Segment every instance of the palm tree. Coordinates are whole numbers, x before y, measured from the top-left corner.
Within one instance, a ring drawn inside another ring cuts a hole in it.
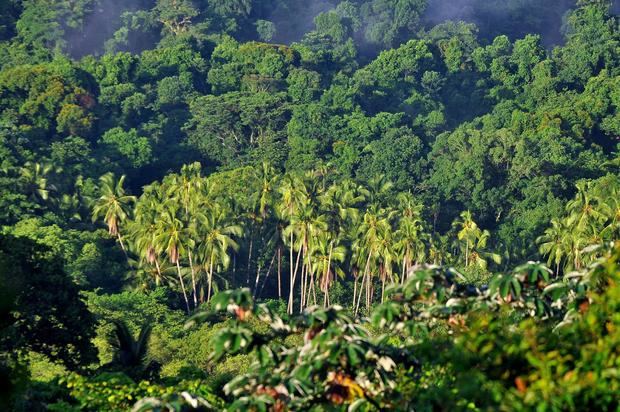
[[[294,284],[299,262],[300,255],[303,259],[301,281],[301,296],[300,311],[304,309],[304,305],[307,301],[306,294],[306,289],[309,272],[309,262],[308,252],[310,245],[311,238],[319,234],[320,232],[327,231],[328,226],[326,217],[317,213],[316,207],[306,201],[299,206],[295,214],[291,216],[289,225],[284,229],[283,234],[286,236],[290,236],[291,240],[296,239],[293,245],[298,251],[298,256],[291,287],[291,291]],[[289,297],[290,310],[292,311],[292,291]]]
[[[284,243],[288,242],[290,274],[289,279],[289,295],[287,311],[290,315],[293,310],[293,296],[297,274],[299,260],[302,254],[301,247],[297,248],[298,252],[296,261],[294,258],[294,251],[296,250],[295,235],[295,231],[290,224],[293,218],[298,212],[307,202],[307,195],[305,192],[305,186],[299,177],[287,173],[283,178],[279,189],[281,196],[281,201],[278,207],[278,211],[279,215],[283,221],[288,221],[289,223],[282,232]]]
[[[609,191],[609,195],[604,203],[603,213],[604,213],[607,219],[607,223],[601,232],[601,237],[608,239],[616,239],[620,237],[620,190],[618,187],[614,187]]]
[[[346,260],[346,248],[340,244],[338,238],[333,238],[327,233],[322,233],[315,237],[309,252],[310,260],[310,267],[311,273],[319,278],[320,289],[324,294],[323,306],[326,307],[329,305],[329,290],[332,280],[335,276],[344,277],[344,270],[339,266]]]
[[[62,169],[48,163],[41,164],[41,163],[26,162],[19,170],[19,181],[24,192],[28,194],[33,201],[43,201],[48,200],[50,192],[56,190],[56,186],[48,184],[49,176],[53,173],[61,173]]]
[[[166,253],[170,262],[176,265],[179,280],[188,313],[190,312],[189,302],[184,283],[180,265],[180,257],[185,251],[185,246],[183,242],[187,237],[185,228],[181,220],[177,218],[177,204],[173,201],[169,201],[164,203],[162,212],[156,226],[155,237],[156,250],[160,253]]]
[[[474,243],[470,252],[470,265],[474,265],[484,270],[487,270],[488,262],[489,259],[495,263],[500,264],[502,259],[500,255],[496,253],[490,252],[486,250],[488,241],[490,238],[490,232],[487,230],[482,230],[479,234]]]
[[[400,218],[398,222],[398,227],[395,233],[396,244],[394,246],[395,250],[399,252],[402,263],[401,281],[404,282],[412,269],[413,264],[425,258],[425,246],[422,240],[423,235],[423,231],[421,214],[422,206],[418,204],[410,193],[401,193],[398,197],[399,206],[398,211]]]
[[[256,193],[257,198],[255,202],[258,206],[258,213],[264,221],[267,217],[268,210],[275,202],[275,191],[279,181],[279,177],[274,168],[268,162],[263,161],[259,170],[256,174],[256,177],[259,183],[259,189]]]
[[[168,186],[167,193],[167,197],[175,199],[182,204],[186,216],[190,216],[190,205],[199,195],[204,186],[204,182],[200,175],[201,171],[201,167],[200,163],[196,162],[195,163],[182,166],[180,175],[169,175],[167,181]]]
[[[321,197],[321,208],[328,217],[330,223],[330,227],[335,228],[337,233],[344,234],[342,233],[346,228],[346,224],[358,219],[359,215],[359,208],[361,204],[366,198],[368,191],[349,179],[345,180],[329,187]]]
[[[393,284],[393,268],[398,260],[398,254],[395,249],[392,230],[382,230],[376,244],[378,271],[382,285],[381,294],[381,303],[383,303],[385,294],[385,285],[388,280]]]
[[[537,238],[537,243],[539,243],[539,249],[541,254],[548,257],[547,264],[550,265],[555,265],[556,271],[556,275],[559,275],[561,264],[570,254],[568,243],[568,239],[567,235],[568,231],[562,220],[552,219],[550,228],[546,229],[543,235]]]
[[[230,263],[229,249],[238,250],[238,245],[233,237],[241,237],[243,234],[242,228],[238,225],[231,224],[228,218],[225,208],[217,204],[201,217],[200,227],[201,241],[201,254],[205,269],[208,274],[208,283],[207,302],[211,296],[214,267],[222,266],[226,270]]]
[[[124,321],[112,320],[114,327],[114,335],[108,340],[114,351],[113,359],[110,365],[121,369],[135,378],[140,377],[147,368],[146,361],[149,342],[152,330],[152,326],[148,325],[144,325],[140,330],[136,340]]]
[[[154,287],[158,287],[165,284],[172,286],[176,286],[176,267],[165,260],[155,265],[140,261],[129,259],[129,265],[131,269],[128,273],[130,276],[132,281],[131,283],[136,290],[145,291],[152,289]]]
[[[371,205],[378,205],[382,204],[385,199],[389,198],[390,193],[393,187],[393,183],[386,179],[384,175],[375,176],[368,181],[368,200]]]
[[[457,219],[452,226],[458,230],[457,237],[461,248],[464,242],[465,253],[465,267],[469,267],[469,259],[472,248],[477,239],[481,236],[482,232],[474,220],[470,211],[465,211],[460,214],[460,220]]]
[[[364,285],[366,285],[366,304],[368,310],[370,308],[371,300],[372,269],[377,263],[377,259],[380,246],[385,249],[385,245],[392,229],[390,222],[393,212],[386,209],[381,209],[376,206],[371,206],[364,215],[363,220],[358,229],[358,235],[359,241],[356,246],[363,249],[366,254],[366,260],[358,297],[355,307],[355,315],[358,312]]]
[[[194,252],[195,244],[194,239],[198,238],[196,223],[201,210],[210,207],[212,202],[209,198],[208,193],[209,186],[205,180],[201,176],[201,166],[199,162],[182,166],[180,175],[170,175],[165,178],[166,190],[167,199],[174,201],[182,205],[183,211],[180,217],[186,229],[184,233],[186,237],[183,242],[186,246],[191,275],[194,308],[198,306],[196,275],[196,269],[194,263]]]
[[[160,286],[162,275],[160,265],[160,255],[157,249],[156,245],[157,221],[161,212],[162,200],[162,194],[160,190],[160,185],[153,184],[145,187],[142,196],[136,201],[134,209],[134,220],[129,223],[128,227],[129,237],[132,241],[131,249],[139,256],[140,261],[150,266],[154,266],[157,272],[156,281],[156,285]]]
[[[127,219],[130,213],[130,204],[136,202],[136,196],[131,196],[126,194],[123,186],[125,179],[125,174],[116,182],[113,173],[108,173],[100,177],[100,189],[101,196],[96,200],[93,208],[92,217],[93,222],[101,218],[107,226],[110,235],[116,236],[124,253],[127,257],[127,252],[119,228],[120,224]]]
[[[580,231],[586,230],[590,225],[603,223],[607,218],[601,209],[597,206],[600,202],[600,198],[594,195],[591,182],[580,182],[576,184],[577,192],[575,198],[567,203],[566,209],[569,214],[567,222],[568,226],[572,227]]]

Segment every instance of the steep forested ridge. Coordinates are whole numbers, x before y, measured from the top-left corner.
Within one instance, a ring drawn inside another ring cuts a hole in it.
[[[0,5],[0,262],[2,289],[1,378],[10,391],[0,395],[0,405],[10,409],[117,410],[136,406],[136,410],[264,410],[383,410],[528,409],[539,403],[550,410],[616,409],[618,342],[617,246],[620,228],[620,34],[617,3],[605,0],[509,1],[460,0],[263,0],[4,0]],[[432,346],[443,347],[442,355],[433,361]],[[594,326],[610,316],[605,333]],[[594,362],[584,349],[602,354]]]

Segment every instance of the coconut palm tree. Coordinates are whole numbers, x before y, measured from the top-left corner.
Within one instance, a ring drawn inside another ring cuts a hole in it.
[[[256,198],[255,203],[258,207],[258,213],[264,221],[267,219],[268,211],[275,203],[275,198],[277,186],[279,181],[279,177],[276,171],[270,163],[263,161],[260,169],[256,172],[256,177],[259,183],[259,189],[256,193]]]
[[[147,324],[141,328],[137,338],[134,337],[126,323],[122,321],[115,320],[111,322],[114,326],[114,334],[107,340],[114,351],[112,362],[108,366],[120,369],[127,373],[134,378],[141,378],[144,373],[149,367],[147,363],[147,357],[148,345],[152,330],[152,326]]]
[[[207,283],[208,283],[207,302],[211,296],[214,269],[221,266],[224,270],[229,266],[230,262],[229,250],[237,251],[239,247],[234,237],[240,238],[243,234],[243,229],[238,225],[232,224],[229,219],[225,208],[217,204],[200,217],[200,255],[203,262],[203,266],[207,272],[208,276]]]
[[[393,187],[393,183],[386,179],[384,175],[378,175],[371,178],[368,182],[368,200],[371,205],[380,205],[387,199],[388,199]]]
[[[540,246],[539,247],[540,253],[548,258],[547,262],[548,266],[555,265],[556,271],[556,275],[559,275],[562,264],[570,255],[569,245],[567,236],[568,230],[563,220],[553,219],[551,221],[551,227],[545,230],[544,234],[536,239]]]
[[[361,247],[366,253],[366,260],[359,291],[359,295],[355,307],[355,314],[357,315],[359,309],[362,293],[364,289],[364,283],[366,286],[366,306],[369,310],[372,297],[372,274],[373,270],[379,263],[378,255],[380,247],[385,251],[385,246],[388,242],[388,238],[392,229],[390,222],[391,217],[393,217],[393,211],[379,208],[373,204],[365,213],[362,221],[358,229],[358,236],[359,240],[356,244],[357,247]]]
[[[458,219],[453,223],[453,227],[458,231],[457,236],[459,247],[464,248],[465,258],[465,267],[468,267],[470,263],[470,255],[473,245],[482,234],[482,232],[474,220],[470,211],[465,211],[460,214],[460,219]]]
[[[293,218],[297,215],[299,210],[303,208],[308,201],[308,197],[305,191],[305,186],[300,178],[291,174],[286,174],[283,178],[279,190],[281,198],[278,208],[278,213],[283,222],[287,222],[285,227],[282,232],[284,243],[289,245],[289,264],[290,268],[289,281],[289,297],[287,310],[289,314],[293,312],[293,297],[299,263],[300,258],[302,254],[301,247],[296,247],[299,242],[295,243],[295,231],[291,225]],[[297,258],[294,260],[294,251],[298,251]]]
[[[22,187],[22,189],[34,202],[48,200],[50,193],[58,189],[53,184],[49,184],[49,179],[52,174],[58,174],[62,172],[62,168],[56,167],[50,163],[46,163],[26,162],[23,167],[19,168],[19,182]]]
[[[319,214],[314,205],[307,203],[298,206],[297,212],[290,218],[290,222],[283,232],[284,236],[297,240],[292,244],[298,251],[298,257],[292,282],[294,284],[299,262],[299,256],[303,256],[303,261],[301,279],[301,295],[300,312],[307,300],[306,289],[309,272],[309,259],[308,252],[312,238],[322,232],[327,231],[328,227],[327,219],[325,215]],[[289,296],[289,301],[292,311],[292,296]]]
[[[568,226],[572,227],[580,231],[586,230],[590,225],[597,224],[602,224],[607,218],[602,210],[598,206],[601,199],[593,193],[591,182],[580,182],[576,184],[577,192],[575,198],[568,202],[565,209],[569,213],[567,222]]]
[[[108,173],[100,177],[100,185],[99,190],[101,195],[95,202],[92,213],[92,220],[94,222],[101,218],[107,226],[109,234],[117,238],[122,249],[127,257],[127,252],[120,231],[119,227],[128,217],[130,213],[130,205],[136,201],[136,197],[127,195],[123,186],[125,179],[125,175],[121,176],[117,181],[112,173]]]
[[[180,261],[181,255],[185,253],[186,249],[184,242],[187,237],[187,229],[181,220],[177,217],[178,211],[178,204],[173,201],[167,201],[162,206],[162,211],[156,225],[155,236],[156,251],[160,253],[166,253],[170,262],[176,265],[179,281],[186,306],[187,312],[190,312],[189,302],[181,271]]]
[[[336,277],[344,277],[345,273],[341,265],[345,262],[347,251],[344,245],[340,244],[340,239],[334,238],[328,233],[324,232],[315,237],[309,252],[310,266],[310,271],[319,281],[320,290],[324,293],[323,307],[329,306],[329,290],[331,283]]]
[[[161,256],[157,250],[155,237],[157,226],[157,221],[161,212],[161,208],[163,203],[161,190],[159,184],[153,184],[145,187],[142,196],[136,201],[133,214],[134,218],[128,225],[129,238],[131,242],[130,248],[136,253],[142,263],[149,266],[154,266],[157,272],[156,281],[158,287],[162,277],[160,265]]]
[[[425,258],[425,246],[423,240],[424,235],[423,231],[421,214],[422,206],[418,204],[410,193],[402,193],[397,197],[399,205],[397,214],[400,216],[394,238],[396,239],[394,247],[399,254],[401,265],[401,280],[403,283],[411,270],[414,264]]]
[[[327,216],[331,227],[335,229],[337,233],[343,234],[347,224],[359,218],[359,208],[366,198],[368,191],[349,179],[345,180],[329,187],[321,197],[321,208]]]

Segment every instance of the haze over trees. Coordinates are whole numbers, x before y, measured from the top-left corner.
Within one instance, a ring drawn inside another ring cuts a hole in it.
[[[371,0],[143,0],[3,1],[0,8],[0,328],[0,409],[101,410],[500,410],[612,410],[618,408],[620,343],[618,269],[620,226],[620,37],[617,2],[602,0],[515,1]]]

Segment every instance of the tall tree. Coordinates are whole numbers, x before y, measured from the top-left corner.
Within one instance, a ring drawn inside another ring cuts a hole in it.
[[[130,214],[130,205],[136,201],[136,196],[127,195],[123,186],[125,179],[125,174],[116,181],[113,173],[107,173],[99,178],[100,185],[99,188],[100,196],[94,203],[92,215],[93,222],[101,218],[107,226],[109,234],[117,238],[122,249],[127,257],[127,251],[122,238],[120,230],[120,225],[127,220]]]

